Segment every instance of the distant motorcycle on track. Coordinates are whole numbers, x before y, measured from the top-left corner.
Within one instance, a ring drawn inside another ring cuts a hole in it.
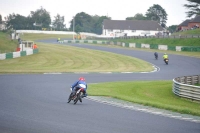
[[[158,58],[158,53],[156,51],[154,54],[156,61]]]

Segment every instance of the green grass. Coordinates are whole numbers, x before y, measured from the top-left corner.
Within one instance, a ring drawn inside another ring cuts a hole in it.
[[[0,60],[0,73],[33,73],[56,72],[125,72],[129,71],[133,72],[150,71],[154,70],[151,64],[139,59],[128,56],[121,55],[112,53],[86,49],[70,46],[64,45],[37,43],[39,49],[39,53],[37,54],[22,57],[13,59]]]
[[[200,86],[200,84],[195,84],[195,86]]]
[[[158,52],[159,56],[163,55],[164,53],[177,55],[188,56],[193,57],[200,58],[200,52],[194,52],[178,51],[173,51],[167,50],[169,51],[163,50],[154,49],[140,48],[132,48],[124,47],[116,45],[99,44],[98,44],[88,44],[90,45],[94,45],[108,47],[113,47],[121,49],[125,49],[134,50],[141,51],[152,52],[152,56],[154,52]]]
[[[200,116],[200,104],[187,99],[181,98],[173,94],[172,89],[172,81],[132,81],[128,82],[110,82],[106,83],[90,84],[89,86],[88,93],[89,95],[100,96],[107,96],[120,99],[123,100],[154,107],[169,110],[186,114],[188,114]]]
[[[180,32],[176,32],[171,35],[200,35],[200,27],[199,29],[189,30]]]
[[[136,39],[132,38],[134,39],[117,39],[117,41],[119,41],[129,43],[136,43],[153,44],[165,45],[172,46],[200,46],[200,38],[146,38]],[[194,30],[190,30],[182,32],[178,32],[171,35],[173,36],[174,35],[200,35],[200,29],[196,29]]]
[[[17,51],[16,50],[18,42],[17,40],[12,40],[10,36],[8,36],[10,35],[2,32],[0,32],[0,53],[5,53]]]
[[[178,38],[180,39],[176,38],[177,39],[171,38],[159,38],[161,39],[155,38],[146,38],[136,39],[132,38],[134,39],[118,39],[115,41],[119,41],[129,43],[137,43],[152,44],[164,45],[173,46],[200,46],[200,38]]]
[[[23,40],[29,40],[34,41],[44,39],[55,39],[60,38],[62,41],[62,39],[66,39],[67,38],[71,39],[74,37],[72,35],[64,34],[44,34],[40,33],[42,34],[36,33],[23,33],[25,34],[20,34],[20,38]]]

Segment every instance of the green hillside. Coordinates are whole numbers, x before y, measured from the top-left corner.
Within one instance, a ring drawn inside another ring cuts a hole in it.
[[[115,41],[119,41],[127,43],[137,43],[152,44],[166,45],[171,46],[200,46],[200,38],[142,38],[138,39],[134,38],[136,39],[132,38],[134,39],[118,39]]]
[[[16,41],[18,40],[12,40],[9,34],[1,32],[0,33],[0,53],[4,53],[13,52],[16,50],[18,42]]]
[[[200,37],[200,29],[193,29],[195,30],[190,30],[177,32],[172,34],[173,35],[199,35]]]

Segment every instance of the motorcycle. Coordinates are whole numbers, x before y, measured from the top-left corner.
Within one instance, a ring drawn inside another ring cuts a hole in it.
[[[154,54],[156,61],[158,59],[158,55],[156,51]]]
[[[68,104],[72,99],[74,102],[75,105],[78,101],[78,99],[81,103],[82,101],[82,97],[81,97],[84,90],[83,88],[79,88],[75,93],[76,94],[71,93],[68,99]]]
[[[167,65],[168,65],[169,59],[164,59],[164,61],[166,64]]]
[[[155,55],[155,59],[157,60],[158,59],[158,55]]]

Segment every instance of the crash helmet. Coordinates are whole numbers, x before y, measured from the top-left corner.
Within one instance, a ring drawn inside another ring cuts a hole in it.
[[[81,81],[85,81],[85,78],[84,77],[80,77],[79,80]]]

